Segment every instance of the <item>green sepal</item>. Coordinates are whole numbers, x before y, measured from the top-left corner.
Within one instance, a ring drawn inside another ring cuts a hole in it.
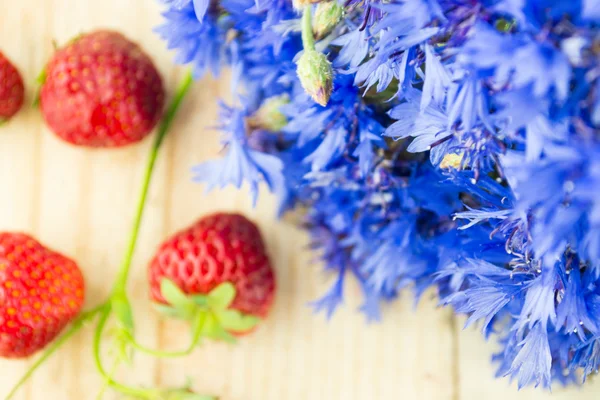
[[[180,310],[170,306],[162,304],[154,303],[153,306],[158,312],[166,316],[171,318],[182,319],[187,320],[187,316],[183,315]]]
[[[202,330],[203,336],[207,337],[214,340],[219,340],[224,341],[230,343],[236,343],[235,337],[225,330],[213,314],[208,314],[205,321],[204,320],[204,325]]]
[[[198,307],[196,303],[189,297],[174,283],[170,279],[163,278],[161,282],[161,294],[171,307],[176,309],[181,318],[189,320],[193,317]]]
[[[208,295],[208,304],[211,310],[218,311],[227,309],[233,302],[235,298],[236,294],[236,290],[234,285],[228,282],[225,282],[220,284],[211,291]]]
[[[207,317],[207,313],[203,311],[199,311],[193,318],[191,328],[191,348],[196,347],[200,345],[202,340],[203,333]]]
[[[7,123],[8,121],[8,119],[4,118],[0,118],[0,126],[1,126]]]
[[[242,332],[246,332],[252,329],[257,326],[260,321],[260,318],[250,315],[246,315],[236,310],[229,309],[221,311],[217,314],[217,318],[219,322],[223,329],[230,331],[241,333]]]
[[[231,283],[225,282],[218,285],[206,295],[187,295],[173,282],[166,278],[161,281],[161,293],[168,305],[157,304],[153,305],[158,311],[168,316],[189,321],[191,322],[192,342],[197,343],[202,337],[234,343],[236,339],[230,332],[244,333],[252,329],[261,321],[257,317],[245,314],[229,308],[237,295],[235,286]]]
[[[132,340],[132,333],[121,327],[116,327],[113,332],[113,340],[112,342],[117,355],[118,360],[126,362],[130,367],[132,364],[133,349],[130,345]]]

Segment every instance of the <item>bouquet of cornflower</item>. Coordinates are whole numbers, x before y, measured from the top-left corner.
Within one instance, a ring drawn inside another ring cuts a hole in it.
[[[518,385],[550,386],[553,380],[566,384],[579,381],[599,369],[600,357],[600,2],[593,0],[345,0],[295,0],[162,0],[165,4],[164,23],[156,30],[177,54],[176,63],[190,64],[197,79],[230,66],[235,103],[221,105],[222,158],[194,167],[194,178],[210,188],[247,183],[256,201],[259,184],[264,183],[279,197],[280,213],[296,208],[304,209],[304,224],[328,271],[338,276],[331,290],[313,305],[330,317],[342,300],[345,279],[358,279],[364,293],[362,310],[370,321],[380,319],[379,304],[394,300],[402,289],[411,285],[418,296],[435,285],[443,303],[468,316],[467,325],[480,320],[484,335],[496,335],[504,349],[494,357],[499,364],[498,374],[518,379]]]

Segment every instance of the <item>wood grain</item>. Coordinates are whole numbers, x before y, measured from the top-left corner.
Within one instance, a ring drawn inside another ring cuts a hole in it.
[[[345,307],[329,322],[313,315],[307,306],[330,282],[305,248],[307,238],[290,223],[276,221],[272,199],[265,192],[256,208],[252,209],[247,191],[227,190],[205,196],[203,188],[190,182],[190,166],[217,155],[219,147],[215,133],[206,128],[215,123],[217,97],[230,95],[227,80],[206,80],[196,83],[159,158],[132,273],[130,290],[134,303],[139,340],[152,347],[179,348],[187,342],[186,326],[159,319],[147,303],[146,266],[156,246],[165,236],[191,223],[196,218],[212,210],[240,210],[256,220],[263,230],[277,269],[279,289],[276,305],[271,317],[258,331],[235,346],[207,344],[188,358],[164,362],[139,356],[133,367],[118,369],[120,379],[148,386],[180,386],[189,375],[198,391],[219,394],[223,400],[252,400],[465,399],[547,399],[548,393],[530,390],[519,392],[505,380],[494,380],[489,358],[495,346],[485,343],[477,331],[461,332],[462,321],[456,321],[449,310],[436,309],[436,299],[429,295],[415,309],[407,292],[401,301],[387,307],[383,324],[367,325],[356,311],[359,300],[357,287],[349,286]],[[98,304],[107,294],[124,249],[149,141],[123,150],[91,151],[71,147],[57,140],[44,126],[38,112],[30,107],[0,131],[0,229],[31,232],[46,244],[77,259],[84,270],[88,287],[87,306]],[[0,0],[0,48],[19,66],[27,81],[30,100],[35,90],[34,80],[52,51],[52,40],[62,43],[81,32],[100,27],[117,28],[142,45],[155,59],[171,92],[182,72],[172,66],[172,57],[151,30],[160,21],[159,8],[152,0]],[[62,349],[21,391],[18,399],[94,399],[103,386],[94,369],[91,353],[91,332],[88,327]],[[0,398],[4,396],[30,362],[0,361]],[[600,384],[591,384],[582,389],[555,389],[554,399],[596,399],[600,393]],[[119,398],[109,391],[104,398]]]

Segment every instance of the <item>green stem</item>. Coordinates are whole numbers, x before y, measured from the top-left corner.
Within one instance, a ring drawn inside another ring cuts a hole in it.
[[[101,305],[91,310],[84,312],[73,321],[69,329],[60,337],[49,345],[40,358],[32,365],[15,385],[5,400],[11,399],[27,380],[34,374],[36,370],[60,348],[64,344],[84,326],[87,321],[91,319],[105,307],[105,305]]]
[[[138,237],[151,179],[159,150],[178,110],[193,81],[191,71],[186,76],[180,85],[173,100],[165,114],[158,133],[151,149],[150,157],[147,164],[140,196],[128,245],[111,298],[104,304],[82,314],[74,320],[69,329],[59,338],[48,346],[42,355],[26,372],[9,393],[5,400],[11,399],[22,386],[44,362],[48,359],[64,344],[84,326],[85,322],[93,318],[96,314],[102,313],[94,336],[94,359],[98,370],[110,387],[119,391],[124,394],[150,399],[154,398],[156,393],[153,391],[134,388],[126,386],[114,381],[104,369],[100,355],[101,339],[106,323],[112,311],[111,300],[117,296],[123,296],[126,300],[125,289],[130,268]]]
[[[159,350],[151,349],[135,341],[135,339],[131,338],[130,344],[136,349],[147,354],[157,357],[162,358],[174,358],[186,356],[192,353],[201,339],[204,326],[205,318],[204,318],[197,326],[193,333],[191,343],[185,350],[174,352],[163,351]]]
[[[308,5],[304,7],[301,25],[302,27],[302,39],[303,47],[305,51],[311,50],[315,50],[314,33],[313,35],[312,18],[311,7],[312,6]]]
[[[124,292],[137,242],[138,237],[151,179],[154,169],[159,149],[161,146],[173,120],[185,96],[189,90],[193,81],[191,72],[189,72],[181,83],[171,104],[166,112],[152,146],[149,159],[147,163],[142,185],[142,189],[139,197],[133,224],[127,248],[115,286],[115,292]]]
[[[124,394],[149,399],[155,397],[156,392],[130,387],[119,383],[113,380],[111,376],[104,368],[101,357],[101,338],[108,319],[112,311],[112,300],[120,297],[127,305],[126,286],[138,238],[151,180],[154,170],[159,150],[164,140],[185,96],[188,92],[193,81],[191,72],[189,72],[182,81],[173,100],[167,109],[151,148],[143,179],[141,192],[139,197],[128,244],[111,297],[103,310],[95,332],[93,345],[94,361],[99,372],[110,387]]]

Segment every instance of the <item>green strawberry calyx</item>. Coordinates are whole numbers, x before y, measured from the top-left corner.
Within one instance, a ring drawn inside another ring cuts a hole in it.
[[[204,338],[232,343],[237,341],[232,333],[244,333],[250,331],[260,322],[260,318],[252,315],[248,315],[231,308],[233,302],[236,296],[236,289],[232,283],[222,283],[205,295],[186,295],[173,281],[164,278],[161,282],[161,293],[167,304],[155,304],[156,309],[163,314],[173,318],[189,321],[191,326],[191,341],[186,349],[178,351],[165,351],[149,348],[137,342],[134,337],[132,329],[127,329],[125,324],[121,323],[121,328],[119,332],[119,337],[125,340],[126,344],[134,349],[159,358],[172,358],[181,357],[191,354]],[[117,317],[121,314],[115,310]]]
[[[231,332],[242,333],[250,331],[260,322],[260,318],[252,315],[248,315],[231,308],[237,292],[235,286],[228,282],[221,283],[205,295],[199,294],[187,295],[171,280],[164,278],[160,285],[161,293],[168,305],[158,304],[154,305],[162,314],[181,319],[191,321],[193,334],[215,340],[223,340],[229,342],[236,342]]]

